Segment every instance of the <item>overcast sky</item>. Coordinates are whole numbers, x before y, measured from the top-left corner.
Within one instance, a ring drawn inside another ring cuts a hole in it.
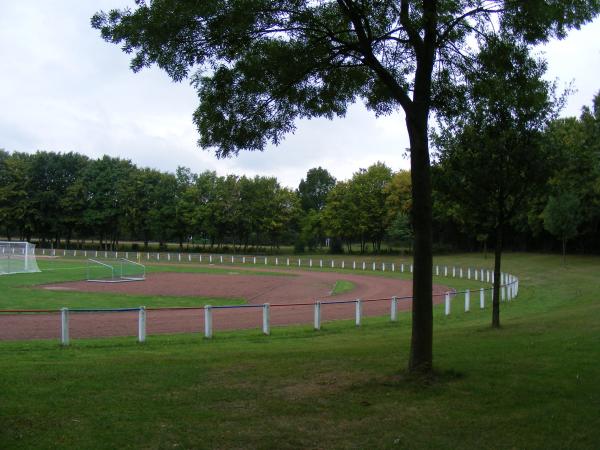
[[[235,158],[218,161],[212,154],[197,147],[198,134],[192,122],[192,114],[197,106],[196,92],[187,82],[174,83],[156,67],[133,75],[129,67],[129,58],[117,46],[104,42],[90,26],[90,18],[96,11],[122,7],[133,2],[126,0],[0,0],[0,147],[10,151],[34,152],[40,150],[65,152],[73,151],[96,157],[106,154],[131,160],[138,165],[173,172],[179,165],[189,167],[194,171],[215,170],[220,174],[257,175],[276,176],[282,184],[295,188],[310,167],[325,166],[337,179],[346,179],[360,168],[382,161],[395,170],[409,167],[403,151],[409,145],[402,114],[377,119],[361,105],[351,107],[346,117],[332,121],[324,119],[298,122],[295,134],[288,136],[280,146],[261,152],[246,152]],[[590,105],[594,94],[600,90],[600,19],[573,33],[565,40],[554,42],[543,48],[549,63],[548,79],[559,79],[559,86],[563,88],[571,81],[577,91],[571,96],[563,115],[578,115],[583,105]]]

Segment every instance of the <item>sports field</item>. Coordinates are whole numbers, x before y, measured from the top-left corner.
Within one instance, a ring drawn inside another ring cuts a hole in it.
[[[367,317],[359,329],[349,321],[328,322],[319,333],[306,326],[274,327],[271,336],[262,336],[259,329],[219,333],[210,341],[198,334],[150,335],[145,344],[138,344],[131,337],[75,340],[70,348],[60,348],[55,341],[0,341],[0,448],[500,448],[597,448],[599,443],[600,411],[600,258],[570,258],[566,269],[555,256],[514,254],[506,257],[506,270],[519,276],[522,283],[517,301],[502,304],[502,330],[490,330],[490,309],[443,316],[443,306],[435,308],[434,359],[438,375],[426,386],[418,385],[404,375],[410,336],[410,314],[400,314],[399,323],[390,323],[388,318]],[[121,305],[114,294],[37,290],[11,285],[0,294],[3,307],[37,304],[63,306],[68,299],[74,307],[91,298],[110,306]],[[435,262],[479,266],[487,263],[479,256],[440,257]],[[37,275],[48,283],[58,281],[50,271]],[[464,280],[445,280],[451,288],[464,288]],[[78,278],[67,270],[61,271],[60,282]],[[161,297],[143,296],[144,303],[168,301]],[[199,305],[207,299],[180,298]],[[173,270],[213,270],[172,266]]]

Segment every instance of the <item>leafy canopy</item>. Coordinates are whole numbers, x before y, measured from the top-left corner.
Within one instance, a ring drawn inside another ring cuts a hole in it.
[[[552,37],[563,37],[569,28],[578,27],[590,20],[600,9],[598,0],[508,0],[504,1],[460,0],[429,1],[387,0],[372,2],[357,0],[210,0],[198,1],[158,0],[150,1],[138,0],[135,8],[96,13],[91,22],[107,41],[121,45],[124,51],[132,54],[131,66],[134,72],[156,63],[176,81],[190,77],[198,92],[200,104],[194,115],[202,147],[214,147],[218,156],[228,156],[243,150],[262,150],[268,142],[277,144],[286,133],[293,131],[295,118],[343,116],[349,104],[361,99],[378,114],[386,114],[402,107],[410,120],[413,116],[426,117],[429,110],[452,101],[453,89],[479,49],[479,41],[501,29],[514,39],[528,44],[544,42]]]

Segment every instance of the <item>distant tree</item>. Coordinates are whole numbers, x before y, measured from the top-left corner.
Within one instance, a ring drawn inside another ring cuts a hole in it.
[[[13,237],[14,233],[18,233],[21,238],[29,233],[27,237],[29,239],[32,227],[28,220],[31,213],[31,209],[29,204],[27,188],[29,177],[29,156],[22,154],[10,154],[2,149],[0,152],[0,222],[2,226],[1,232],[4,233],[9,240]]]
[[[387,231],[387,235],[390,240],[396,244],[405,245],[410,249],[412,248],[412,242],[414,235],[412,229],[411,221],[409,215],[402,211],[398,211],[395,218],[391,222]]]
[[[307,172],[306,179],[302,179],[299,184],[298,193],[303,211],[313,210],[320,211],[322,210],[325,204],[326,198],[331,189],[335,186],[336,180],[327,170],[320,167],[316,168],[312,168]]]
[[[373,250],[380,253],[381,245],[390,221],[387,208],[388,194],[388,187],[392,179],[391,169],[382,163],[378,162],[366,169],[362,169],[355,173],[350,181],[351,194],[357,207],[357,213],[355,217],[358,229],[358,235],[361,245],[361,253],[365,251],[367,242],[371,241]]]
[[[400,108],[404,111],[410,143],[415,243],[413,289],[413,329],[409,367],[412,372],[430,374],[432,370],[432,280],[431,189],[428,129],[430,112],[452,101],[452,85],[458,80],[478,50],[477,39],[504,29],[517,40],[531,44],[543,43],[552,36],[563,37],[568,29],[588,22],[600,9],[597,0],[550,2],[539,0],[516,1],[426,0],[415,2],[404,0],[369,2],[350,0],[265,2],[257,0],[220,2],[216,0],[189,2],[162,0],[149,3],[138,1],[135,8],[96,14],[91,21],[106,40],[123,46],[124,51],[134,54],[131,65],[134,71],[156,63],[175,80],[183,80],[191,70],[199,69],[193,79],[199,93],[200,105],[193,117],[200,131],[200,146],[216,148],[217,155],[226,156],[244,150],[263,150],[268,142],[279,143],[285,134],[293,130],[296,118],[343,116],[350,104],[360,97],[378,114],[388,114]]]
[[[86,202],[86,208],[84,212],[84,219],[86,226],[93,230],[100,240],[100,245],[108,248],[115,249],[118,243],[127,218],[128,206],[132,200],[129,195],[129,189],[132,185],[132,178],[135,168],[130,161],[105,156],[100,159],[92,161],[86,166],[81,175],[81,193]]]
[[[554,236],[561,240],[562,246],[562,254],[563,264],[566,264],[566,242],[577,235],[577,229],[582,220],[580,212],[580,202],[578,198],[574,193],[568,192],[564,192],[556,196],[551,196],[543,213],[544,227]]]
[[[330,236],[341,239],[344,243],[348,252],[352,253],[352,242],[359,234],[359,230],[357,218],[359,214],[359,208],[354,199],[353,193],[350,181],[342,181],[337,183],[335,187],[329,193],[326,204],[322,214],[322,225]]]
[[[501,263],[505,228],[526,204],[526,200],[545,184],[549,174],[545,166],[547,149],[542,144],[542,133],[548,121],[555,117],[556,105],[551,98],[552,86],[542,78],[546,65],[530,57],[527,48],[508,39],[488,39],[467,77],[468,83],[463,105],[448,113],[441,122],[442,133],[435,138],[439,153],[439,171],[436,190],[456,214],[463,217],[469,231],[475,234],[492,234],[495,238],[494,280],[492,326],[500,327],[500,306],[499,302]]]

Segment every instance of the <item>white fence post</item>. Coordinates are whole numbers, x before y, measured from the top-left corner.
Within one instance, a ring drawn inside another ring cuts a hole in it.
[[[465,312],[469,312],[470,310],[470,291],[471,290],[467,289],[465,291]]]
[[[253,257],[253,264],[256,264],[256,257]]]
[[[142,343],[145,342],[146,338],[146,311],[145,306],[140,306],[139,310],[138,325],[138,342]]]
[[[357,299],[355,305],[355,323],[357,327],[361,326],[362,310],[362,304],[360,299]]]
[[[410,273],[413,273],[413,264],[410,264]]]
[[[319,267],[322,268],[323,267],[323,263],[322,258],[319,262]]]
[[[343,270],[345,267],[345,262],[346,261],[342,260],[341,267]]]
[[[205,305],[204,309],[205,317],[204,315],[205,323],[205,327],[204,325],[205,331],[205,338],[212,338],[213,334],[212,319],[212,307],[209,305]]]
[[[68,308],[64,307],[61,310],[61,344],[64,346],[68,346],[70,341],[69,336],[69,313]]]
[[[480,288],[480,308],[483,309],[485,308],[485,299],[484,288]]]
[[[321,328],[321,303],[317,301],[314,305],[314,329],[316,330],[320,330]]]
[[[445,314],[446,316],[450,314],[450,294],[451,293],[447,292],[445,294]]]
[[[312,267],[312,259],[309,259],[309,267]]]
[[[269,335],[270,333],[270,306],[268,303],[264,303],[266,304],[263,304],[263,321],[262,330],[264,335]]]
[[[403,274],[404,270],[404,263],[401,263],[401,271]]]
[[[362,270],[365,270],[365,266],[366,268],[365,263],[363,260],[362,265]]]
[[[446,266],[444,266],[444,276],[447,277],[448,275],[448,267]]]
[[[393,296],[391,300],[391,310],[390,319],[392,322],[396,322],[398,320],[397,313],[397,297]]]
[[[463,270],[461,266],[459,269],[459,276],[462,280],[463,276]]]
[[[395,272],[395,263],[393,263],[392,262],[391,267],[392,272]]]
[[[456,268],[454,265],[452,268],[452,277],[455,278],[456,276]]]
[[[467,269],[468,273],[468,278],[470,281],[471,277],[471,269],[470,267]]]
[[[436,276],[439,276],[439,265],[436,265]]]
[[[375,271],[376,271],[376,264],[374,261],[372,264],[372,270]]]

